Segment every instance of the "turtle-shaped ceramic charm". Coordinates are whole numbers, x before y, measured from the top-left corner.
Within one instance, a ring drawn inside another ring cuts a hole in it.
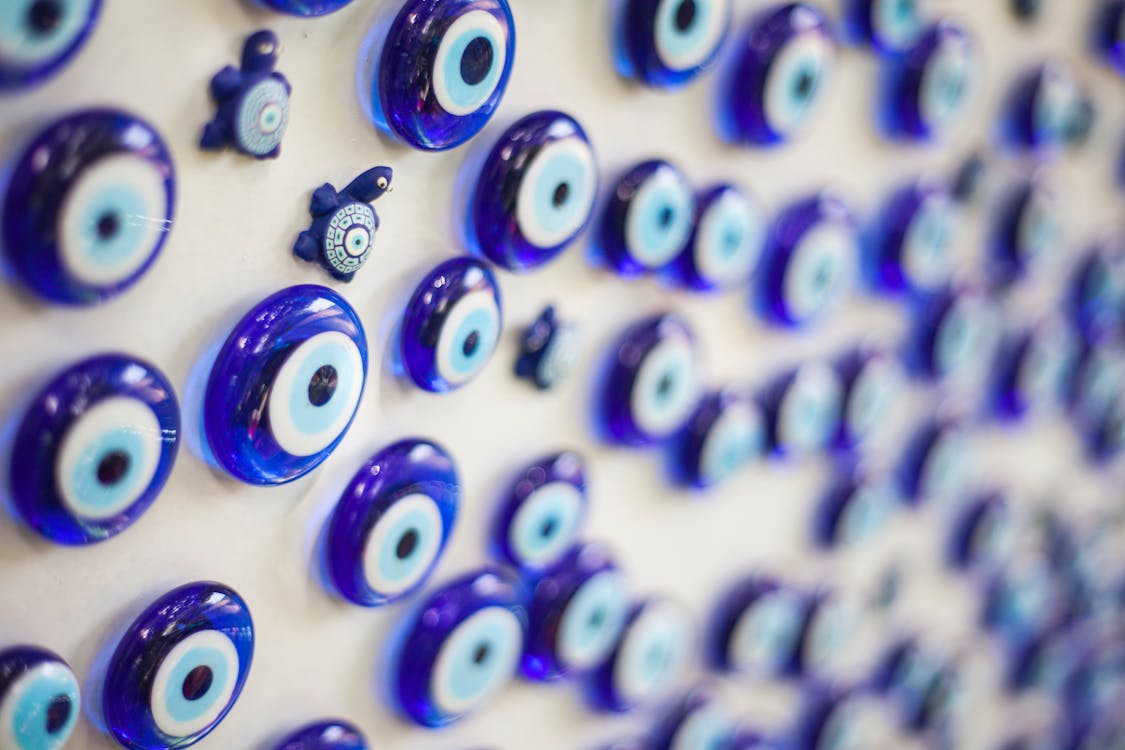
[[[210,86],[211,96],[217,106],[216,116],[204,128],[200,143],[201,149],[218,150],[229,146],[244,154],[260,159],[275,158],[279,155],[280,144],[288,122],[290,85],[285,77],[274,70],[277,62],[279,42],[277,36],[269,30],[262,30],[249,35],[244,46],[240,68],[227,66],[213,76]]]
[[[340,192],[327,182],[313,192],[309,210],[314,219],[309,229],[300,233],[294,246],[294,253],[303,260],[320,263],[334,278],[349,282],[371,254],[374,234],[379,226],[378,216],[369,204],[391,188],[392,168],[378,165],[366,171],[357,177]]]

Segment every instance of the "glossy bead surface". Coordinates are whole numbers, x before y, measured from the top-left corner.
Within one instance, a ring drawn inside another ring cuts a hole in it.
[[[683,287],[700,291],[708,291],[732,288],[745,282],[758,264],[762,251],[766,229],[766,220],[761,206],[741,189],[729,184],[720,184],[705,190],[696,197],[695,221],[692,233],[684,250],[666,270],[674,282]]]
[[[740,581],[724,594],[715,611],[713,629],[714,635],[709,656],[712,662],[723,670],[744,673],[760,678],[772,678],[781,675],[792,661],[800,638],[804,613],[801,596],[770,576],[755,575]]]
[[[336,11],[350,4],[354,0],[255,0],[262,6],[278,12],[301,17],[313,17],[325,15]]]
[[[695,208],[693,194],[685,176],[677,167],[663,160],[649,160],[630,167],[614,184],[601,219],[596,260],[622,277],[629,278],[653,272],[667,265],[683,252],[690,238]]]
[[[915,43],[925,30],[925,20],[922,0],[844,0],[844,29],[852,39],[871,46],[882,54],[892,55],[905,52]]]
[[[342,297],[323,286],[303,285],[283,289],[257,304],[236,324],[217,355],[204,393],[204,427],[211,452],[218,465],[239,480],[258,485],[277,485],[297,479],[316,468],[337,446],[353,420],[364,388],[367,370],[367,343],[358,315]]]
[[[906,444],[900,466],[904,496],[909,503],[915,505],[934,500],[945,503],[959,500],[971,481],[971,458],[969,432],[966,423],[958,418],[939,417],[922,424]]]
[[[342,720],[329,720],[314,723],[297,730],[279,743],[274,750],[368,750],[368,745],[361,731],[350,723]]]
[[[360,88],[362,100],[376,126],[414,149],[437,151],[457,147],[476,135],[488,122],[506,90],[515,54],[515,27],[507,0],[405,0],[388,28],[376,25],[374,44],[360,59]]]
[[[106,729],[121,745],[132,750],[158,750],[191,746],[208,735],[223,719],[239,697],[249,672],[254,649],[254,627],[246,604],[237,593],[220,583],[202,582],[183,585],[160,597],[138,616],[119,641],[108,664],[100,703]]]
[[[873,252],[868,264],[868,274],[876,287],[893,293],[908,292],[935,292],[948,284],[955,269],[955,253],[957,234],[961,224],[960,210],[947,183],[941,180],[919,180],[894,192],[884,206],[881,224],[872,247]]]
[[[837,443],[846,450],[860,448],[885,434],[888,421],[894,416],[894,410],[905,390],[906,373],[897,351],[876,343],[863,343],[844,356],[836,366],[844,392]]]
[[[81,49],[97,24],[103,0],[68,0],[64,2],[41,3],[34,0],[13,0],[0,7],[0,92],[13,92],[39,84],[61,71]]]
[[[911,140],[935,140],[945,135],[964,118],[978,71],[978,65],[973,42],[965,31],[952,21],[943,20],[932,26],[904,55],[886,64],[887,87],[883,128],[893,137]]]
[[[527,627],[527,591],[515,575],[499,568],[485,568],[449,582],[431,593],[407,623],[408,629],[395,657],[392,677],[399,709],[407,719],[419,725],[431,728],[445,726],[482,707],[510,682],[516,671],[524,645]]]
[[[461,493],[454,460],[442,447],[427,440],[409,439],[394,443],[380,450],[359,469],[341,496],[328,525],[325,541],[329,573],[338,592],[351,602],[364,606],[378,606],[406,597],[421,587],[429,577],[441,556],[457,519]]]
[[[170,151],[151,125],[126,112],[106,108],[75,111],[43,129],[17,159],[9,180],[3,205],[2,242],[11,269],[26,288],[48,302],[71,305],[90,305],[114,297],[138,281],[156,260],[172,226],[176,181]]]
[[[841,476],[826,494],[815,522],[814,535],[821,544],[826,546],[839,545],[848,546],[860,544],[871,539],[884,529],[903,502],[896,477],[880,472],[855,472],[853,476]]]
[[[577,325],[559,318],[553,306],[547,306],[530,326],[524,330],[521,340],[520,353],[514,368],[516,376],[529,381],[540,390],[549,390],[567,378],[577,363],[582,342],[582,335]]]
[[[1103,55],[1107,63],[1121,76],[1125,77],[1125,3],[1121,0],[1109,0],[1103,3],[1094,25],[1094,48]]]
[[[765,420],[761,408],[753,397],[743,389],[727,388],[704,396],[671,447],[671,473],[677,483],[701,489],[721,484],[748,463],[763,454],[766,442]]]
[[[10,470],[11,498],[21,517],[39,534],[60,544],[81,545],[102,541],[124,531],[151,506],[164,486],[176,458],[180,434],[180,411],[172,386],[161,372],[146,362],[122,354],[105,354],[80,361],[55,376],[33,399],[20,424],[13,447]]]
[[[1070,306],[1075,323],[1086,342],[1093,344],[1118,338],[1125,328],[1125,247],[1115,244],[1109,239],[1097,244],[1077,266],[1069,294]]]
[[[1032,151],[1042,156],[1052,156],[1066,145],[1068,129],[1076,108],[1080,105],[1082,94],[1072,74],[1064,65],[1051,61],[1032,69],[1018,78],[1009,96],[1005,127],[1007,137],[1015,148]]]
[[[999,210],[991,246],[991,277],[1001,284],[1009,284],[1025,277],[1043,277],[1046,270],[1054,267],[1064,254],[1061,209],[1057,195],[1043,182],[1031,180],[1016,187],[1006,196]]]
[[[411,381],[421,389],[436,393],[444,393],[460,388],[476,377],[489,361],[501,336],[502,318],[500,291],[493,273],[481,262],[467,257],[457,257],[443,262],[430,271],[415,289],[404,311],[399,334],[402,366]]]
[[[52,652],[36,646],[13,646],[0,651],[0,748],[7,750],[60,750],[65,746],[77,723],[80,712],[80,689],[76,676],[63,659]]]
[[[839,430],[844,400],[843,385],[837,372],[826,363],[815,361],[806,364],[778,378],[765,392],[763,403],[768,432],[768,443],[774,456],[803,457],[830,447]]]
[[[658,750],[728,750],[739,728],[733,710],[725,705],[710,688],[700,687],[693,690],[666,710],[654,730],[654,747]]]
[[[615,24],[615,61],[620,74],[654,88],[673,89],[686,85],[707,69],[717,58],[730,26],[731,14],[731,0],[623,0]]]
[[[1041,414],[1050,410],[1061,402],[1078,358],[1078,343],[1076,335],[1062,316],[1055,314],[1040,319],[1029,328],[1011,335],[1001,347],[997,365],[994,369],[995,385],[995,408],[999,416],[1006,419],[1018,419],[1028,415]]]

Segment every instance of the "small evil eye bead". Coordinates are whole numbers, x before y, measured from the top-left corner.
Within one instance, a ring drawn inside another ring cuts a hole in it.
[[[937,293],[919,298],[915,306],[914,337],[912,359],[916,370],[956,392],[968,390],[984,379],[997,351],[1002,336],[1002,315],[998,303],[987,290],[976,286],[960,289],[948,288]]]
[[[191,746],[208,735],[225,717],[239,697],[249,672],[254,648],[254,628],[248,608],[238,594],[220,583],[200,582],[181,586],[160,597],[138,616],[120,640],[108,664],[102,692],[102,716],[107,731],[122,745],[133,750],[160,750]]]
[[[120,354],[106,354],[83,360],[60,373],[35,397],[23,418],[14,443],[10,468],[11,498],[21,517],[43,537],[62,544],[81,545],[102,541],[124,531],[154,503],[166,481],[176,458],[180,433],[180,411],[171,384],[159,370],[144,361]]]
[[[555,566],[575,544],[583,529],[588,509],[584,460],[578,453],[567,451],[542,458],[521,470],[513,482],[495,518],[493,536],[496,553],[502,560],[534,574]]]
[[[1015,549],[1017,538],[1016,520],[1011,505],[1002,493],[993,492],[971,501],[954,522],[950,539],[950,557],[954,565],[964,569],[993,568],[1007,558]]]
[[[421,726],[433,728],[449,725],[486,704],[514,678],[524,646],[528,620],[525,588],[513,573],[497,568],[486,568],[461,577],[431,593],[411,620],[404,641],[399,647],[392,675],[399,709],[406,718]]]
[[[469,211],[469,232],[483,256],[499,266],[517,273],[533,270],[551,261],[569,245],[586,226],[593,212],[597,191],[597,166],[592,146],[582,126],[569,115],[556,111],[539,111],[523,117],[502,134],[487,157],[477,180]]]
[[[968,425],[959,418],[937,418],[922,425],[908,442],[900,465],[904,499],[910,504],[916,505],[935,500],[943,503],[959,500],[969,486],[972,476],[971,447]]]
[[[476,135],[489,120],[506,91],[515,53],[515,26],[507,0],[406,0],[385,32],[360,60],[360,97],[375,124],[395,139],[421,151],[439,151],[457,147]],[[377,25],[372,34],[381,35],[384,27]]]
[[[881,53],[891,55],[902,53],[910,49],[926,29],[923,11],[924,0],[846,0],[844,4],[845,20],[845,30],[852,39],[860,43],[868,44]]]
[[[829,687],[813,686],[807,692],[802,710],[789,745],[794,750],[863,750],[870,748],[897,746],[891,741],[893,731],[888,722],[884,705],[862,689],[838,690]]]
[[[767,679],[782,675],[792,660],[800,639],[804,613],[804,604],[800,596],[775,579],[764,576],[753,576],[739,582],[724,596],[716,610],[710,659],[721,670],[748,674],[758,678]]]
[[[276,12],[302,17],[315,17],[325,15],[336,11],[348,5],[353,0],[254,0],[260,5]]]
[[[997,376],[995,406],[998,415],[1006,419],[1018,419],[1028,414],[1041,413],[1054,407],[1061,401],[1076,364],[1078,355],[1077,337],[1065,319],[1059,315],[1050,315],[1012,338],[1001,347],[998,366],[995,370]]]
[[[120,110],[80,110],[52,123],[36,137],[18,159],[10,178],[2,210],[2,243],[13,273],[27,288],[45,300],[68,305],[90,305],[116,296],[140,279],[156,259],[172,226],[175,178],[171,156],[164,142],[149,124]]]
[[[1119,0],[1110,0],[1103,4],[1094,26],[1094,47],[1105,59],[1119,75],[1125,76],[1125,1]]]
[[[1012,560],[1003,568],[995,572],[986,586],[982,618],[985,626],[1005,637],[1008,643],[1014,645],[1027,641],[1037,632],[1052,622],[1057,615],[1060,600],[1058,584],[1047,561],[1034,556],[1022,556]]]
[[[768,433],[768,443],[774,455],[800,458],[829,447],[839,431],[844,399],[844,390],[839,374],[828,364],[818,361],[808,363],[778,379],[766,392],[764,403]]]
[[[367,377],[367,341],[357,314],[339,294],[318,285],[303,285],[283,289],[257,304],[237,323],[216,356],[204,393],[204,429],[215,462],[232,476],[253,485],[276,485],[295,480],[316,468],[336,448],[354,418]]]
[[[1036,152],[1042,155],[1052,155],[1067,144],[1067,135],[1076,107],[1080,106],[1083,97],[1078,84],[1067,68],[1055,62],[1048,62],[1026,73],[1018,78],[1010,95],[1009,108],[1005,125],[1008,137],[1016,147]]]
[[[693,690],[668,709],[654,731],[654,750],[728,750],[739,731],[739,726],[732,710],[723,703],[712,689],[701,687]]]
[[[1057,261],[1063,253],[1061,208],[1056,194],[1039,181],[1028,181],[1011,192],[1000,209],[992,246],[992,276],[999,284],[1009,284],[1023,277],[1040,275]]]
[[[699,398],[700,366],[696,339],[687,321],[674,313],[666,313],[644,319],[628,328],[618,339],[612,350],[609,366],[600,394],[600,410],[605,436],[612,442],[624,445],[644,446],[670,438],[682,428],[692,414]]]
[[[493,273],[480,261],[460,256],[446,261],[433,268],[416,288],[404,311],[399,333],[403,369],[413,383],[423,390],[436,393],[445,393],[461,387],[478,375],[488,362],[500,339],[502,317],[500,291]]]
[[[860,544],[874,537],[887,526],[896,510],[902,506],[901,490],[894,476],[878,473],[869,475],[860,472],[857,476],[848,476],[841,479],[826,495],[816,520],[815,537],[824,546],[842,545],[849,546]]]
[[[721,484],[746,464],[763,453],[766,441],[765,420],[760,406],[750,394],[738,388],[728,388],[709,394],[701,400],[678,438],[672,445],[671,465],[672,475],[677,483],[701,489]]]
[[[343,493],[329,523],[325,540],[329,573],[336,588],[349,601],[364,606],[377,606],[398,600],[417,590],[428,578],[438,561],[452,532],[459,509],[460,487],[453,459],[443,448],[427,440],[410,439],[395,443],[379,451],[359,469]]]
[[[955,269],[955,242],[961,219],[960,208],[948,184],[940,180],[920,180],[895,192],[887,202],[883,211],[883,227],[872,247],[874,251],[870,271],[876,286],[890,292],[935,292],[949,283]]]
[[[549,304],[522,334],[520,350],[514,369],[516,376],[527,380],[540,390],[549,390],[569,376],[579,360],[583,337],[577,324],[558,318],[554,307]]]
[[[1107,340],[1117,338],[1125,327],[1125,254],[1125,248],[1106,240],[1097,244],[1084,260],[1079,263],[1071,284],[1070,305],[1075,322],[1085,341],[1094,344]]]
[[[912,729],[922,728],[926,699],[936,680],[942,667],[935,654],[911,638],[892,647],[877,670],[874,680],[876,686],[894,705],[904,727]]]
[[[1125,355],[1119,345],[1100,345],[1087,348],[1078,363],[1071,386],[1071,410],[1080,435],[1094,458],[1105,459],[1113,457],[1125,443]]]
[[[928,30],[908,52],[888,63],[884,126],[888,133],[894,137],[910,140],[935,140],[947,133],[961,121],[967,111],[978,68],[975,47],[969,35],[958,25],[948,20],[942,20]]]
[[[634,605],[628,615],[621,636],[607,660],[588,677],[588,696],[592,704],[603,710],[621,713],[643,706],[649,706],[670,694],[684,678],[696,649],[696,630],[689,613],[683,606],[670,599],[651,598]]]
[[[972,153],[961,163],[951,180],[951,191],[957,202],[963,206],[967,207],[979,204],[985,195],[985,188],[989,181],[990,164],[980,153]]]
[[[758,286],[754,292],[756,305],[769,321],[785,326],[803,326],[821,318],[841,305],[853,292],[859,274],[859,239],[851,212],[840,199],[827,191],[795,202],[785,209],[776,221],[766,245]]]
[[[828,20],[818,9],[806,2],[789,2],[768,9],[753,19],[738,46],[733,68],[726,85],[722,107],[730,139],[766,147],[790,140],[806,128],[822,99],[835,61],[836,47]]]
[[[12,0],[0,6],[0,92],[22,89],[39,83],[59,72],[81,49],[96,24],[103,0]]]
[[[368,750],[369,746],[360,730],[350,723],[342,720],[328,720],[310,724],[295,731],[279,743],[273,750]]]
[[[604,211],[600,228],[600,256],[597,260],[621,276],[628,278],[652,272],[669,264],[684,250],[691,235],[695,207],[693,194],[686,178],[676,166],[661,160],[649,160],[632,167],[617,180]]]
[[[856,603],[842,595],[828,591],[819,591],[808,596],[805,603],[803,620],[797,645],[790,667],[791,673],[807,676],[831,676],[846,659],[847,652],[854,646],[853,641],[859,626],[859,613]]]
[[[600,665],[615,646],[621,634],[628,613],[625,577],[607,549],[598,543],[573,548],[562,561],[533,584],[529,609],[530,621],[527,644],[522,659],[522,672],[529,679],[539,681],[555,680],[568,675],[585,673]]]
[[[50,651],[34,646],[19,646],[0,650],[0,748],[7,750],[59,750],[64,747],[76,726],[80,710],[80,689],[75,675],[65,661]]]
[[[675,89],[685,85],[705,71],[716,59],[729,30],[731,18],[731,0],[623,0],[616,23],[616,64],[620,74],[654,88]]]
[[[905,368],[897,353],[889,348],[873,344],[856,347],[842,359],[837,367],[844,392],[838,444],[845,449],[853,449],[861,446],[880,435],[892,416],[899,397],[905,392],[906,376]]]
[[[669,274],[678,285],[701,291],[719,290],[742,284],[751,275],[761,256],[766,230],[766,223],[762,208],[743,191],[731,185],[718,185],[697,196],[695,222],[691,236],[685,249],[668,268]]]

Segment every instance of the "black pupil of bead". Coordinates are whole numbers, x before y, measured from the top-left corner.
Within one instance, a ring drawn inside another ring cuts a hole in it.
[[[564,182],[558,184],[554,191],[552,198],[552,205],[557,208],[562,206],[567,201],[569,194],[569,185]]]
[[[542,523],[539,532],[541,537],[545,539],[550,537],[554,534],[557,527],[557,522],[554,517],[550,517]]]
[[[678,31],[685,32],[690,29],[695,20],[697,7],[694,0],[684,0],[677,8],[675,16],[675,25]]]
[[[807,99],[811,94],[815,86],[816,80],[816,75],[808,69],[802,69],[799,73],[794,83],[794,91],[800,99]]]
[[[599,628],[605,620],[605,613],[600,607],[592,612],[591,613],[588,620],[588,627],[591,629]]]
[[[668,398],[673,390],[674,389],[675,381],[674,375],[670,373],[665,373],[658,382],[657,389],[657,394],[659,399],[663,400]]]
[[[816,289],[824,289],[828,284],[831,277],[831,271],[827,263],[818,266],[814,278],[814,284]]]
[[[120,226],[120,219],[116,213],[108,212],[99,217],[96,227],[98,238],[104,241],[110,239],[118,233]]]
[[[478,84],[487,77],[491,69],[493,61],[493,48],[489,40],[483,37],[475,37],[466,47],[462,55],[460,68],[462,77],[465,83],[472,85]]]
[[[28,10],[27,18],[31,31],[38,35],[45,35],[55,30],[59,25],[63,16],[63,10],[58,0],[36,0]]]
[[[462,346],[463,354],[467,357],[471,357],[478,347],[480,339],[480,334],[476,331],[472,331],[466,338]]]
[[[197,700],[205,695],[209,690],[212,684],[213,678],[213,673],[209,666],[204,665],[200,665],[191,670],[185,678],[182,684],[181,691],[184,698],[189,701]]]
[[[102,457],[97,469],[97,478],[100,484],[108,486],[118,482],[125,474],[129,468],[130,458],[124,451],[115,450]]]
[[[659,225],[663,228],[666,228],[670,226],[674,216],[672,208],[666,206],[661,209],[658,218]]]
[[[488,643],[480,643],[476,648],[473,655],[473,662],[477,665],[482,665],[488,659],[490,652],[490,647]]]
[[[331,399],[338,385],[338,375],[336,369],[330,365],[324,365],[315,372],[308,385],[308,397],[311,404],[315,406],[322,406]]]
[[[406,559],[416,549],[418,542],[418,532],[413,529],[409,529],[406,533],[401,536],[396,546],[396,554],[399,559]]]
[[[46,722],[45,729],[48,734],[54,734],[63,728],[70,718],[72,709],[72,704],[69,696],[60,694],[53,698],[48,706],[46,713]]]

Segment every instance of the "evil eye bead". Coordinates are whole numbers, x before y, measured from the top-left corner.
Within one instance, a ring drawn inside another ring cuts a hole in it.
[[[672,312],[645,319],[629,327],[616,343],[601,395],[601,410],[607,439],[623,445],[643,446],[669,438],[679,431],[689,418],[697,402],[700,382],[699,359],[695,337],[687,321]]]
[[[828,193],[822,193],[799,201],[786,208],[776,221],[766,245],[755,302],[767,320],[781,325],[802,326],[821,318],[838,307],[851,295],[858,277],[859,246],[857,232],[849,210],[841,200]]]
[[[956,521],[951,534],[951,558],[955,565],[967,569],[992,567],[1006,559],[1015,548],[1017,537],[1016,521],[1011,506],[1001,493],[990,493],[971,502]]]
[[[905,369],[895,351],[877,346],[861,346],[849,353],[841,362],[838,368],[844,392],[839,438],[840,446],[850,449],[858,447],[876,437],[891,419],[895,405],[905,389]]]
[[[673,447],[672,467],[673,475],[678,483],[697,488],[711,487],[722,483],[750,461],[763,453],[766,440],[765,420],[760,407],[754,398],[740,389],[730,388],[707,395],[702,399]]]
[[[0,6],[0,91],[22,89],[39,83],[59,72],[81,49],[96,24],[101,8],[101,0],[13,0]]]
[[[259,5],[274,11],[300,17],[315,17],[325,15],[336,11],[348,5],[353,0],[255,0]]]
[[[953,128],[966,114],[978,66],[973,42],[966,32],[953,22],[944,19],[927,31],[909,51],[889,64],[885,126],[892,136],[913,140],[935,140]]]
[[[161,750],[191,746],[208,735],[221,722],[238,699],[250,669],[254,646],[254,628],[247,605],[236,592],[219,583],[202,582],[184,585],[160,597],[138,616],[118,643],[107,668],[102,695],[102,711],[106,730],[123,746],[132,750]]]
[[[702,291],[730,288],[743,282],[749,277],[759,260],[765,236],[766,224],[761,207],[739,188],[729,185],[718,185],[704,192],[697,198],[695,224],[686,248],[669,268],[670,275],[681,286]]]
[[[800,637],[792,666],[795,672],[805,675],[827,675],[834,671],[841,663],[850,647],[859,624],[859,613],[855,604],[843,596],[827,592],[822,592],[808,597]]]
[[[540,572],[557,564],[576,542],[583,528],[588,508],[584,460],[576,453],[567,451],[540,459],[521,471],[513,483],[496,517],[494,535],[496,551],[501,559],[529,572]]]
[[[959,500],[970,483],[972,470],[970,438],[967,425],[960,420],[939,418],[925,424],[919,429],[908,444],[902,460],[902,476],[904,484],[904,497],[910,503],[915,505],[932,500],[944,502]]]
[[[573,549],[557,566],[535,582],[531,595],[528,639],[522,662],[522,673],[530,679],[540,681],[556,680],[567,675],[587,672],[601,664],[612,650],[621,634],[628,613],[625,578],[606,548],[598,544],[588,544]]]
[[[57,655],[42,648],[31,646],[17,646],[0,651],[0,748],[7,750],[59,750],[64,747],[76,726],[80,710],[80,692],[78,682],[70,667]]]
[[[465,143],[483,128],[504,95],[514,59],[516,30],[507,0],[406,0],[381,40],[382,47],[361,60],[360,96],[376,125],[396,139],[418,150],[435,151],[450,149]]]
[[[983,379],[992,362],[1001,338],[1001,311],[995,300],[984,289],[974,288],[947,290],[923,299],[918,304],[916,323],[916,364],[923,373],[954,391],[966,390]]]
[[[171,385],[161,372],[146,362],[118,353],[87,358],[58,374],[33,400],[20,425],[12,451],[10,474],[12,500],[21,517],[43,537],[62,544],[79,545],[103,541],[125,530],[152,505],[166,482],[177,453],[180,431],[180,411]]]
[[[1022,277],[1041,275],[1044,270],[1051,267],[1063,253],[1062,240],[1061,211],[1056,194],[1037,181],[1029,181],[1012,192],[1001,208],[993,246],[993,276],[999,283],[1010,283]]]
[[[2,243],[13,273],[24,286],[48,302],[71,305],[89,305],[112,298],[137,282],[157,258],[172,224],[175,180],[171,154],[151,125],[123,111],[103,109],[78,111],[56,121],[41,132],[18,158],[10,178],[2,210]],[[25,6],[19,1],[6,7]]]
[[[933,718],[933,699],[943,672],[943,666],[935,653],[912,640],[908,640],[893,648],[881,668],[882,674],[876,678],[879,687],[895,706],[904,727],[917,730],[926,728]]]
[[[867,748],[888,747],[895,746],[891,739],[892,731],[886,719],[886,709],[870,695],[856,689],[839,692],[830,688],[812,687],[794,735],[792,746],[797,750],[863,750]]]
[[[460,487],[453,459],[443,448],[429,441],[412,439],[395,443],[377,452],[355,475],[343,493],[329,524],[326,537],[329,571],[337,590],[351,602],[364,606],[377,606],[403,598],[419,588],[430,575],[444,549],[457,517],[460,495]]]
[[[924,3],[919,0],[846,0],[845,5],[845,26],[851,38],[866,44],[885,54],[897,54],[907,51],[918,39],[925,30],[925,21],[921,7]]]
[[[818,8],[804,2],[790,2],[767,10],[754,18],[738,46],[735,63],[724,93],[729,134],[735,140],[757,145],[772,145],[790,140],[807,127],[822,100],[835,61],[836,47],[828,21]]]
[[[659,160],[650,160],[634,166],[619,178],[610,195],[600,227],[601,262],[621,276],[628,278],[651,272],[668,265],[684,250],[691,235],[694,210],[694,197],[684,175],[672,164]]]
[[[709,67],[716,59],[729,29],[731,16],[730,0],[625,0],[621,5],[620,16],[617,20],[617,68],[622,75],[654,88],[675,89],[689,83]]]
[[[297,479],[316,468],[334,450],[350,426],[364,388],[367,369],[367,343],[360,320],[349,304],[335,292],[318,285],[302,285],[281,290],[256,305],[237,323],[216,357],[204,394],[204,428],[211,452],[218,465],[238,480],[257,485],[277,485]]]
[[[1125,248],[1118,248],[1110,240],[1099,243],[1079,265],[1071,284],[1070,297],[1074,320],[1084,339],[1091,344],[1117,338],[1125,326]]]
[[[1043,319],[1029,329],[1017,335],[1001,349],[995,402],[997,413],[1003,418],[1016,419],[1032,413],[1041,413],[1059,403],[1077,361],[1078,345],[1075,334],[1064,318],[1053,315]]]
[[[1125,3],[1120,0],[1110,0],[1104,3],[1096,22],[1094,30],[1094,46],[1117,73],[1125,78]]]
[[[1036,557],[1021,556],[1012,561],[1003,569],[995,573],[986,590],[984,607],[982,613],[985,625],[1008,639],[1010,643],[1017,644],[1029,639],[1049,623],[1058,612],[1059,586],[1046,562]]]
[[[644,705],[650,705],[669,694],[681,681],[695,652],[695,627],[687,611],[672,600],[657,598],[646,600],[634,606],[628,615],[621,636],[607,660],[590,675],[589,697],[595,705],[606,711],[627,712]]]
[[[872,538],[885,528],[895,512],[902,504],[901,494],[895,477],[878,473],[845,478],[828,492],[816,528],[818,541],[825,546],[838,545],[850,546],[859,544]]]
[[[1008,136],[1016,147],[1046,155],[1052,155],[1066,145],[1073,116],[1083,97],[1078,84],[1067,68],[1055,62],[1049,62],[1030,71],[1018,79],[1011,95],[1007,125]]]
[[[487,568],[459,578],[430,594],[411,621],[393,669],[393,678],[400,709],[405,717],[419,725],[434,728],[448,725],[486,704],[514,678],[524,645],[528,619],[525,590],[517,577],[506,570]]]
[[[821,362],[811,362],[782,377],[767,392],[765,403],[767,419],[769,444],[774,455],[802,457],[829,447],[839,430],[844,398],[843,386],[838,373],[828,364]]]
[[[723,670],[748,674],[760,678],[770,678],[782,674],[793,659],[800,637],[804,615],[803,602],[799,596],[774,579],[755,575],[738,583],[723,599],[716,612],[716,623],[712,660]]]
[[[923,180],[910,185],[893,194],[884,210],[884,225],[880,237],[874,244],[876,252],[872,269],[876,286],[891,292],[935,292],[949,282],[955,267],[955,240],[960,221],[960,209],[947,184],[942,181]]]
[[[656,728],[654,747],[658,750],[727,750],[738,731],[738,725],[733,714],[709,688],[697,688],[675,704]]]
[[[1075,372],[1071,390],[1073,416],[1083,441],[1096,459],[1107,459],[1113,457],[1125,444],[1125,356],[1119,346],[1103,345],[1088,348],[1080,360]]]
[[[361,731],[349,722],[338,720],[330,720],[313,723],[297,730],[280,742],[273,750],[368,750],[368,745]]]
[[[477,181],[470,208],[470,231],[483,255],[497,265],[513,272],[529,271],[550,262],[569,245],[586,226],[593,211],[597,190],[597,167],[591,143],[581,125],[569,115],[555,111],[540,111],[522,118],[501,135],[486,160]]]
[[[407,375],[421,389],[436,393],[444,393],[457,389],[472,380],[487,364],[500,338],[502,323],[500,292],[494,276],[485,264],[470,258],[460,257],[445,261],[432,270],[416,288],[404,311],[400,332],[402,364]]]

